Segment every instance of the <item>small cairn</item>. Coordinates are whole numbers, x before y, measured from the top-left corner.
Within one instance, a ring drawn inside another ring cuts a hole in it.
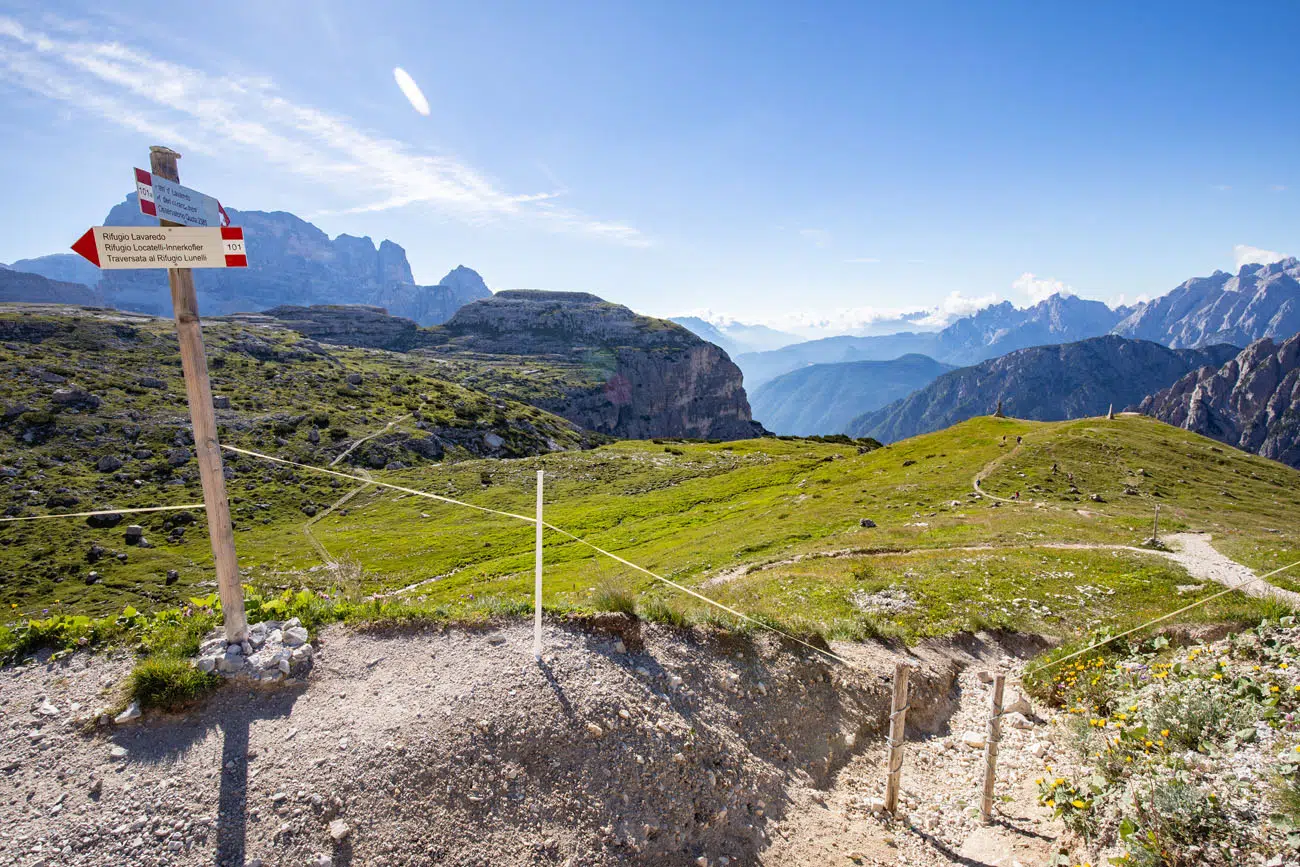
[[[312,666],[315,651],[308,639],[308,633],[297,617],[286,621],[265,621],[251,625],[247,639],[242,642],[228,642],[220,628],[208,634],[201,645],[196,665],[202,672],[215,672],[226,678],[267,683],[304,678]]]

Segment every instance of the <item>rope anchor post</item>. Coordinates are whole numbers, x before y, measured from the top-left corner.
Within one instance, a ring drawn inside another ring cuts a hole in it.
[[[542,605],[543,559],[543,493],[544,471],[539,469],[537,473],[536,493],[535,566],[534,631],[534,658],[540,663],[542,654]]]
[[[985,764],[981,805],[980,811],[981,821],[985,824],[991,823],[996,779],[996,766],[1001,736],[1001,721],[1005,680],[1005,674],[995,672],[991,697],[990,717],[987,728],[985,746]]]
[[[889,746],[888,771],[885,799],[885,809],[892,815],[896,815],[900,789],[905,735],[906,713],[909,706],[909,685],[910,667],[905,663],[900,662],[895,665],[888,742]]]

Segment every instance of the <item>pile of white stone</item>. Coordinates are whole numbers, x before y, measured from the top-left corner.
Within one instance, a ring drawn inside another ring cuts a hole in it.
[[[200,671],[217,673],[227,678],[272,683],[305,676],[312,666],[314,651],[308,639],[308,632],[296,617],[284,622],[266,621],[251,625],[247,639],[242,642],[228,642],[220,629],[210,633],[202,643],[196,664]]]

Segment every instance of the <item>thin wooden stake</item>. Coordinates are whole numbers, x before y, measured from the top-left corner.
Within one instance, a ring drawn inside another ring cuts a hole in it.
[[[906,663],[896,663],[894,675],[890,718],[888,772],[885,800],[885,808],[891,815],[896,814],[900,788],[905,734],[906,713],[909,706],[909,682],[910,668]]]
[[[1159,540],[1158,524],[1160,505],[1156,504],[1154,509],[1153,530],[1153,535],[1152,537],[1153,541],[1158,542]]]
[[[248,633],[229,508],[224,482],[223,466],[192,272],[190,268],[171,268],[168,272],[175,321],[204,497],[206,518],[210,537],[227,641],[234,642],[243,641]],[[179,184],[177,161],[181,155],[165,147],[155,146],[150,149],[151,172]],[[160,219],[161,226],[177,226],[181,224]]]
[[[1001,737],[1001,720],[1005,679],[1005,674],[997,672],[994,676],[990,713],[986,734],[985,753],[985,766],[981,807],[981,821],[986,824],[991,821],[995,788],[996,765]]]
[[[534,656],[537,661],[541,661],[542,649],[542,601],[543,551],[543,494],[544,470],[537,470],[535,554],[535,579]]]

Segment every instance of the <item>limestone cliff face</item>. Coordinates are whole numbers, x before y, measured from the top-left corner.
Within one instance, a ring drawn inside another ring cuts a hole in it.
[[[1268,338],[1258,340],[1219,368],[1205,367],[1188,374],[1166,389],[1148,397],[1139,405],[1142,412],[1171,424],[1300,468],[1300,333],[1279,344]]]
[[[725,352],[674,323],[637,314],[627,308],[585,293],[520,291],[506,291],[462,307],[444,326],[428,330],[427,348],[439,354],[471,353],[478,355],[536,358],[539,364],[555,363],[579,373],[560,388],[531,401],[588,429],[618,437],[641,438],[660,436],[735,439],[761,435],[762,428],[752,420],[740,372]]]

